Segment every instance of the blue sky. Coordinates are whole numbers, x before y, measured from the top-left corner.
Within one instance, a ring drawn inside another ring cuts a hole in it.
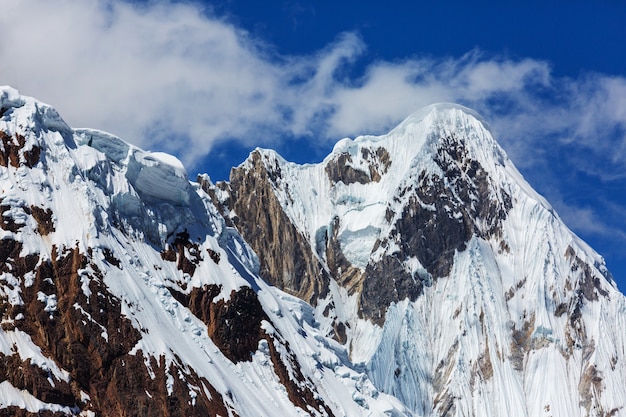
[[[144,148],[174,153],[185,162],[191,176],[206,171],[214,180],[225,179],[231,166],[239,164],[255,146],[275,148],[290,161],[317,162],[325,156],[339,138],[384,133],[417,108],[438,101],[456,101],[478,110],[490,123],[500,143],[530,183],[552,203],[567,225],[604,256],[622,291],[626,288],[626,33],[626,3],[621,1],[569,2],[397,2],[199,1],[41,0],[0,0],[3,12],[0,16],[0,82],[54,105],[72,126],[102,128]]]

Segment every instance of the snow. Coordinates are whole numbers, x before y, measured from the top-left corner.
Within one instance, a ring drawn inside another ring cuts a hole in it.
[[[19,91],[9,86],[0,86],[0,108],[4,108],[19,107],[23,106],[25,101],[23,97],[19,93]]]
[[[486,238],[475,235],[461,252],[456,252],[450,276],[434,280],[415,301],[400,300],[388,307],[383,327],[359,317],[359,297],[331,280],[329,294],[314,307],[269,285],[258,277],[260,260],[234,229],[228,226],[199,185],[188,181],[185,169],[176,158],[160,153],[144,151],[102,131],[68,128],[54,109],[2,86],[0,106],[13,109],[0,120],[0,130],[24,135],[28,146],[37,144],[42,150],[41,162],[31,169],[8,167],[0,171],[3,203],[12,206],[6,214],[22,227],[19,233],[0,230],[0,238],[20,239],[24,254],[41,252],[43,261],[52,248],[77,248],[84,254],[89,249],[108,291],[121,300],[122,313],[143,335],[131,353],[157,358],[190,369],[207,379],[240,416],[306,415],[291,403],[271,363],[268,342],[262,339],[251,361],[232,364],[209,338],[207,326],[173,297],[169,287],[183,293],[208,285],[220,285],[221,291],[214,301],[230,299],[230,294],[246,285],[254,289],[269,320],[262,324],[284,359],[293,354],[299,369],[336,416],[439,415],[446,395],[455,399],[454,415],[535,415],[584,416],[587,410],[580,407],[579,382],[587,367],[594,365],[602,372],[603,390],[596,394],[597,410],[617,410],[615,416],[626,415],[626,334],[626,301],[604,274],[602,258],[564,226],[550,205],[528,185],[494,140],[486,123],[470,110],[456,105],[438,104],[414,113],[387,135],[342,139],[323,163],[300,166],[286,161],[273,151],[258,150],[267,167],[279,167],[283,175],[272,185],[283,209],[323,263],[325,237],[335,234],[348,261],[363,272],[369,263],[400,249],[394,240],[372,252],[378,240],[387,237],[411,194],[400,192],[416,182],[420,172],[443,174],[431,158],[442,134],[453,132],[465,138],[470,157],[478,160],[490,176],[490,187],[507,191],[514,203],[502,225],[501,236]],[[370,172],[363,150],[373,155],[379,147],[388,152],[391,163],[379,180],[363,184],[331,183],[324,166],[342,153],[349,152],[353,169]],[[0,353],[16,355],[51,373],[54,379],[69,381],[69,373],[43,354],[27,334],[19,330],[0,330]],[[568,314],[556,315],[558,305],[574,306],[582,292],[580,274],[565,255],[568,250],[585,263],[607,296],[583,303],[580,324],[572,326]],[[193,274],[183,274],[173,262],[164,262],[160,251],[184,230],[202,257]],[[3,381],[0,385],[0,407],[17,406],[33,413],[47,409],[75,415],[80,411],[45,403]],[[34,205],[54,212],[55,230],[45,237],[38,234],[36,222],[23,208]],[[1,293],[12,305],[21,304],[20,279],[29,284],[35,277],[16,277],[5,271]],[[330,338],[333,319],[349,324],[345,346]],[[513,335],[528,326],[528,343],[534,346],[518,358]],[[40,292],[36,295],[51,319],[56,315],[56,295]],[[428,274],[415,257],[401,260],[407,272],[421,278]],[[89,298],[91,269],[79,270],[81,289]],[[73,304],[85,320],[95,323],[107,341],[107,328],[95,322],[80,304]],[[105,260],[105,248],[121,259],[118,267]],[[218,264],[207,255],[209,249],[221,255]],[[166,388],[172,392],[175,375],[168,375]],[[334,307],[327,318],[322,312],[332,303]],[[201,387],[188,386],[191,393],[200,393]],[[284,360],[293,379],[295,370]],[[7,325],[25,317],[18,315]],[[510,250],[500,249],[504,241]]]
[[[52,313],[56,311],[57,307],[57,303],[56,294],[47,295],[40,291],[37,294],[37,300],[42,302],[45,306],[43,310],[50,313],[50,318],[54,318]]]
[[[152,158],[156,159],[161,162],[172,167],[179,175],[186,177],[186,170],[182,162],[176,157],[172,155],[162,152],[150,152],[149,154]]]
[[[380,229],[372,226],[369,226],[353,231],[347,228],[340,233],[339,238],[340,245],[344,254],[349,262],[353,265],[361,269],[364,269],[369,261],[372,249],[378,238]]]
[[[7,331],[0,330],[0,353],[9,356],[15,353],[18,355],[21,361],[25,361],[29,360],[31,364],[40,368],[45,372],[49,372],[58,380],[69,381],[69,373],[59,368],[55,361],[44,356],[39,346],[35,345],[30,336],[21,330],[16,329]]]

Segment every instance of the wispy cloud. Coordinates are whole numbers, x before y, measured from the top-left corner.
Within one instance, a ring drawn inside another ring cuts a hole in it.
[[[568,226],[579,233],[587,235],[598,235],[622,242],[626,241],[626,232],[616,229],[610,225],[606,218],[601,218],[598,214],[597,207],[579,207],[559,201],[553,202],[560,216]],[[610,203],[602,202],[603,205]]]
[[[304,56],[284,56],[236,26],[193,3],[154,1],[139,5],[117,0],[3,0],[0,18],[0,81],[55,105],[71,125],[106,129],[140,146],[177,153],[187,164],[197,163],[218,141],[229,140],[272,146],[278,141],[304,137],[331,140],[363,133],[381,133],[418,108],[436,101],[455,101],[475,108],[490,121],[500,139],[518,163],[533,163],[527,156],[549,140],[564,146],[581,146],[597,157],[611,149],[610,160],[615,167],[626,167],[626,79],[590,73],[575,79],[553,77],[549,63],[538,60],[488,56],[474,50],[461,57],[429,58],[412,57],[401,61],[370,61],[357,79],[347,76],[367,47],[355,33],[341,33],[333,44]]]

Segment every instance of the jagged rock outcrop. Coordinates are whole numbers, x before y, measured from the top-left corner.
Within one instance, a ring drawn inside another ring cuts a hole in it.
[[[310,245],[285,214],[273,190],[278,185],[275,181],[281,178],[280,167],[276,166],[268,168],[266,164],[271,162],[259,152],[253,152],[249,160],[251,169],[234,169],[231,174],[231,181],[223,187],[231,195],[226,203],[228,211],[223,213],[230,219],[240,232],[245,234],[246,240],[256,252],[265,254],[260,259],[260,274],[268,282],[314,305],[318,299],[325,297],[328,292],[329,275],[311,251]]]
[[[315,246],[311,245],[309,226],[289,217],[289,206],[297,204],[289,191],[298,187],[282,169],[288,163],[270,152],[254,151],[246,163],[232,170],[230,182],[218,184],[224,201],[217,200],[223,214],[233,219],[234,224],[259,255],[264,279],[313,304],[327,296],[329,274],[351,294],[360,293],[360,315],[382,326],[387,305],[407,298],[414,301],[432,280],[449,275],[455,253],[465,250],[467,242],[475,235],[486,239],[501,235],[501,224],[512,207],[511,196],[491,181],[482,165],[468,153],[466,139],[451,131],[442,132],[433,141],[432,158],[437,170],[422,168],[415,180],[402,183],[388,204],[384,215],[389,231],[387,235],[379,234],[367,257],[379,250],[386,253],[382,258],[359,268],[347,260],[340,243],[341,216],[335,215],[328,226],[316,231]],[[327,177],[326,187],[333,191],[354,184],[380,183],[393,164],[389,153],[383,146],[359,146],[354,159],[349,151],[336,152],[316,168],[325,172]],[[409,272],[403,262],[414,257],[424,269],[418,273]],[[392,246],[398,250],[388,250]]]

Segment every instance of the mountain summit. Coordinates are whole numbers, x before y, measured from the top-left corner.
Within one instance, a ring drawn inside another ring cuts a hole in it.
[[[0,91],[0,415],[89,416],[145,415],[226,416],[314,415],[319,416],[617,416],[626,415],[626,305],[599,256],[564,226],[547,202],[528,185],[493,138],[486,124],[473,111],[453,104],[436,104],[413,114],[387,135],[343,139],[322,163],[302,166],[287,162],[273,151],[258,149],[223,182],[214,184],[205,175],[190,183],[183,165],[172,156],[144,151],[104,132],[70,128],[54,109],[5,86]]]
[[[354,362],[363,365],[378,390],[393,394],[418,415],[525,415],[578,416],[623,414],[626,374],[624,359],[624,297],[617,290],[601,258],[564,225],[549,204],[529,186],[494,139],[486,123],[471,110],[452,104],[437,104],[418,111],[386,135],[341,140],[321,164],[299,166],[285,161],[272,151],[255,150],[243,164],[232,171],[229,183],[216,184],[218,205],[260,257],[260,276],[274,285],[311,303],[321,330],[347,347]]]

